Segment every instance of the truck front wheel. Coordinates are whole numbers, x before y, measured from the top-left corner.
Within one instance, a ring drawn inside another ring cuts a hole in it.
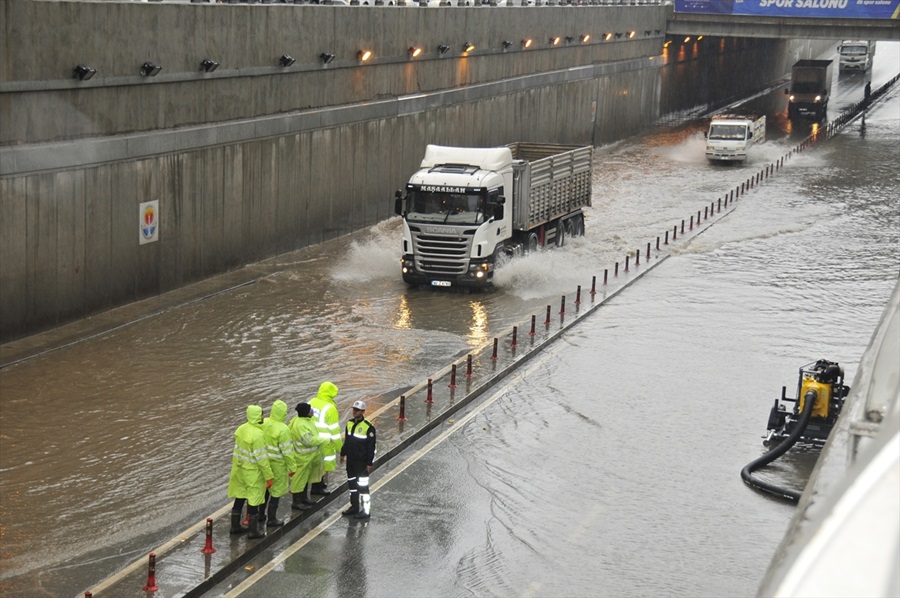
[[[525,250],[526,254],[534,253],[539,250],[540,246],[540,240],[538,234],[535,232],[530,232],[527,236],[525,246]]]

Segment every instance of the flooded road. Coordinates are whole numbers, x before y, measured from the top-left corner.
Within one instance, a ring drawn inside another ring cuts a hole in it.
[[[798,367],[821,357],[841,361],[850,380],[900,270],[899,174],[900,100],[895,89],[865,122],[850,124],[840,136],[800,156],[654,273],[555,346],[522,384],[511,390],[409,475],[412,480],[374,495],[382,514],[369,525],[364,557],[373,595],[390,595],[387,574],[409,580],[392,562],[419,564],[414,555],[440,554],[426,570],[442,595],[571,594],[596,589],[592,569],[602,574],[602,594],[748,594],[755,590],[793,509],[753,493],[740,482],[739,469],[759,454],[769,406],[784,384],[792,388]],[[268,407],[278,397],[292,405],[313,395],[321,380],[330,379],[340,387],[339,404],[394,395],[575,289],[684,218],[789,151],[796,133],[772,117],[774,133],[748,165],[723,168],[707,165],[703,153],[705,123],[597,149],[587,235],[564,248],[515,261],[496,274],[498,293],[470,295],[407,290],[398,276],[399,219],[391,219],[370,230],[254,266],[259,281],[0,370],[1,593],[5,596],[75,595],[223,505],[234,429],[251,401]],[[334,529],[336,546],[316,569],[321,582],[298,570],[311,595],[336,595],[346,529]],[[898,71],[897,44],[879,44],[873,87]],[[777,471],[789,483],[802,484],[816,457],[799,454]],[[421,543],[406,542],[398,526],[409,526],[410,507],[435,533],[420,533]],[[591,459],[572,439],[591,439]],[[573,520],[585,528],[572,549]],[[423,491],[427,479],[445,498]],[[536,587],[533,568],[547,569]]]

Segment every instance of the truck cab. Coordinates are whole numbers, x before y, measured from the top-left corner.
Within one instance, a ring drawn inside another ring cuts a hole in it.
[[[839,62],[839,71],[865,71],[869,70],[871,66],[875,48],[875,42],[862,40],[845,40],[838,46]]]
[[[504,205],[506,201],[504,190],[512,187],[512,154],[508,148],[447,148],[429,145],[419,171],[413,174],[406,187],[406,193],[398,192],[394,210],[404,218],[402,245],[402,277],[410,285],[481,287],[491,284],[498,251],[513,232]]]
[[[706,148],[706,156],[709,161],[746,161],[748,149],[753,145],[761,143],[765,140],[765,132],[766,118],[746,115],[718,115],[711,118],[709,130],[706,134],[707,143]]]

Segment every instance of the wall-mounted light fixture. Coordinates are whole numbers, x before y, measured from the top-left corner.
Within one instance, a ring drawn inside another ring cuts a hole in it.
[[[219,63],[217,61],[207,58],[206,58],[200,62],[201,71],[202,70],[208,73],[215,71],[219,67]]]
[[[326,52],[322,52],[319,56],[319,57],[323,64],[328,64],[332,62],[335,58],[335,55],[331,53]]]
[[[610,32],[606,32],[608,33],[604,33],[603,38],[604,41],[610,41],[612,38],[614,34]]]
[[[279,59],[279,64],[283,67],[288,67],[292,65],[296,62],[294,58],[287,54],[283,54]]]
[[[636,34],[636,31],[632,30],[627,33],[627,37],[630,39],[634,38]]]
[[[511,47],[512,43],[512,42],[508,40],[503,40],[501,46],[502,44],[502,48],[505,50]]]
[[[372,56],[372,51],[368,50],[358,50],[357,57],[360,62],[365,62],[369,60]]]
[[[87,65],[82,64],[78,64],[73,71],[73,77],[78,79],[84,81],[88,80],[93,77],[97,70]]]
[[[530,38],[524,38],[526,39],[522,39],[521,43],[523,48],[525,49],[530,48],[533,42],[534,41]]]
[[[615,38],[618,39],[620,39],[624,33],[618,32],[615,33]]]
[[[663,48],[668,48],[669,44],[670,46],[672,42],[671,40],[664,42]]]
[[[704,36],[703,35],[699,35],[697,38],[697,42],[698,41],[702,40]]]
[[[645,30],[644,33],[645,36],[650,36],[652,32],[652,30]]]
[[[415,58],[420,56],[421,55],[423,51],[421,47],[411,47],[408,49],[408,53],[411,58]]]
[[[441,44],[437,47],[438,51],[441,55],[445,54],[450,50],[450,46],[445,44]]]
[[[568,44],[572,43],[575,39],[574,36],[565,36],[565,42]]]
[[[463,52],[466,53],[470,52],[475,50],[475,46],[472,44],[468,42],[467,42],[463,44]]]
[[[548,41],[549,45],[555,46],[559,44],[560,43],[560,39],[559,35],[554,37],[550,37]]]
[[[591,38],[590,34],[582,34],[580,38],[582,43],[587,43],[589,42]]]
[[[660,29],[656,29],[654,30],[656,35],[658,35],[662,32],[661,31]]]
[[[162,70],[162,66],[153,62],[147,61],[141,66],[140,73],[143,76],[155,76]]]
[[[686,37],[685,36],[683,43],[685,43],[685,44],[690,42],[691,38],[690,36]]]

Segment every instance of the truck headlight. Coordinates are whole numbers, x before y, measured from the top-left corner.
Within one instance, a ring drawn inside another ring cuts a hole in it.
[[[795,96],[793,95],[789,95],[789,101],[793,102],[795,100]]]
[[[403,273],[406,273],[415,271],[414,263],[413,259],[401,258],[401,269]]]
[[[469,266],[469,276],[480,279],[484,278],[486,275],[494,269],[493,264],[485,261],[472,261]]]
[[[822,99],[820,95],[817,95],[815,98],[815,102],[820,102],[821,100]]]

